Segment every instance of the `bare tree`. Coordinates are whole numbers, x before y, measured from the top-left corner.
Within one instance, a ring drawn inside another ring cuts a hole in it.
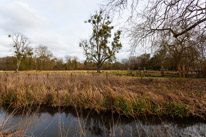
[[[138,4],[139,0],[107,0],[107,2],[106,7],[110,9],[108,10],[116,10],[114,11],[118,10],[122,10],[129,7],[132,9],[132,13],[134,11]]]
[[[180,77],[182,77],[184,78],[188,72],[190,67],[195,60],[198,60],[199,55],[198,48],[197,36],[195,32],[191,33],[189,33],[189,32],[184,35],[183,35],[178,38],[174,38],[170,36],[162,36],[160,40],[159,45],[156,43],[157,45],[155,46],[159,47],[159,50],[163,50],[164,52],[164,53],[160,53],[162,54],[162,57],[166,51],[170,56],[172,56],[176,64]],[[161,60],[164,61],[164,60],[165,59]]]
[[[35,50],[36,65],[36,69],[39,68],[40,70],[45,69],[46,65],[48,69],[49,66],[51,66],[50,62],[53,56],[52,52],[49,50],[47,46],[39,45]]]
[[[65,57],[66,63],[66,68],[67,70],[71,70],[72,66],[72,57],[71,56],[67,56]]]
[[[18,72],[20,66],[23,58],[27,56],[28,55],[32,55],[33,53],[32,54],[32,49],[33,48],[29,47],[30,42],[29,44],[28,38],[27,38],[23,35],[19,33],[16,33],[12,35],[8,35],[8,37],[12,39],[14,44],[14,46],[13,46],[15,50],[15,56],[17,61],[16,68],[16,72]]]
[[[198,43],[198,48],[200,55],[200,60],[199,58],[203,71],[204,75],[206,75],[206,31],[202,31],[204,32],[199,32],[202,34],[198,35],[197,39]]]
[[[136,42],[149,37],[151,36],[158,39],[160,35],[164,34],[165,35],[170,35],[174,37],[174,38],[178,38],[183,35],[184,35],[189,32],[189,33],[193,31],[196,27],[201,27],[199,28],[204,29],[206,20],[206,12],[205,3],[206,1],[194,0],[156,0],[151,2],[150,2],[148,6],[144,11],[141,16],[143,20],[143,22],[141,23],[135,24],[136,28],[132,31],[131,32],[131,36],[136,39],[135,40]]]
[[[49,50],[47,46],[39,45],[41,46],[38,46],[35,50],[35,56],[41,58],[51,58],[53,55],[51,51]]]
[[[133,25],[130,32],[130,35],[132,38],[134,46],[135,47],[141,42],[147,38],[151,36],[153,38],[159,38],[158,36],[163,33],[166,33],[173,36],[175,38],[177,38],[196,28],[197,27],[201,27],[201,29],[204,29],[206,24],[206,0],[148,0],[148,2],[147,6],[142,13],[138,13],[137,15],[141,18],[141,21],[133,20]],[[138,4],[139,0],[108,0],[107,6],[110,8],[118,8],[123,9],[129,7],[133,9],[136,9],[136,5]],[[130,4],[130,6],[127,5]]]
[[[121,31],[119,30],[115,33],[113,34],[114,36],[112,41],[109,39],[112,37],[112,31],[114,28],[111,24],[110,17],[101,10],[100,11],[95,13],[88,21],[92,26],[93,28],[92,27],[93,30],[91,38],[90,37],[89,42],[86,40],[81,41],[79,45],[79,46],[83,48],[85,55],[86,56],[88,61],[92,61],[96,63],[97,68],[97,72],[100,73],[101,68],[105,61],[111,61],[115,59],[115,54],[119,52],[119,51],[122,47],[122,45],[120,41]]]
[[[167,47],[167,49],[176,61],[178,70],[181,77],[185,77],[191,63],[194,62],[194,59],[197,59],[198,45],[200,46],[199,42],[197,37],[202,37],[202,32],[205,32],[206,28],[206,0],[148,0],[147,7],[140,13],[135,14],[142,20],[135,20],[138,18],[134,18],[130,20],[131,25],[131,29],[129,31],[129,35],[131,39],[132,48],[135,49],[137,46],[145,44],[147,42],[153,46],[159,47],[156,49],[162,49],[163,45]],[[130,8],[135,9],[136,4],[138,4],[139,0],[109,0],[107,5],[111,8],[118,8],[121,10],[124,8]],[[162,41],[163,38],[164,40],[163,44],[157,44],[156,41]],[[201,44],[202,47],[205,47],[205,45]]]

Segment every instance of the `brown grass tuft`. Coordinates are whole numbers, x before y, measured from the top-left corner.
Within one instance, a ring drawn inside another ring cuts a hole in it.
[[[81,107],[82,108],[95,110],[96,112],[107,111],[112,111],[127,116],[148,115],[165,115],[183,117],[193,116],[195,117],[206,118],[206,80],[202,79],[192,79],[188,80],[180,79],[146,79],[132,78],[124,76],[114,76],[110,75],[107,77],[103,74],[86,74],[77,73],[73,74],[65,73],[52,73],[48,75],[47,73],[33,73],[29,74],[23,73],[13,73],[3,74],[0,74],[0,104],[3,105],[9,104],[15,107],[19,107],[31,104],[36,105],[59,106]]]

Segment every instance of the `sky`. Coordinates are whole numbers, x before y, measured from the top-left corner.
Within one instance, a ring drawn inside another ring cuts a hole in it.
[[[54,56],[62,59],[66,56],[77,56],[80,61],[83,61],[85,58],[83,51],[79,46],[79,42],[84,39],[88,39],[91,35],[92,29],[91,25],[84,23],[88,18],[98,10],[103,2],[100,0],[0,0],[0,57],[9,56],[13,55],[13,49],[12,42],[11,38],[8,38],[8,34],[21,33],[27,37],[31,43],[31,47],[35,48],[41,45],[45,45],[50,49]],[[121,40],[123,47],[120,52],[116,56],[118,61],[120,61],[124,58],[128,58],[130,54],[129,50],[130,48],[128,44],[125,40]],[[114,24],[117,28],[121,28],[123,26],[118,25],[118,20]]]

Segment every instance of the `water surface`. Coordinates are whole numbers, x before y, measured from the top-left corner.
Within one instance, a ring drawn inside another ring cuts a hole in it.
[[[0,111],[0,121],[2,126],[3,121],[9,117],[10,117],[8,121],[4,127],[4,130],[14,131],[15,130],[23,130],[25,135],[31,136],[46,137],[68,136],[75,137],[83,136],[94,137],[116,136],[131,137],[146,137],[144,136],[153,137],[165,137],[169,136],[174,137],[206,137],[206,123],[202,121],[194,119],[171,119],[149,118],[135,118],[137,119],[123,117],[110,113],[97,114],[91,111],[85,111],[77,110],[70,108],[43,108],[31,110],[23,110],[16,112],[12,116],[13,109],[1,108]]]

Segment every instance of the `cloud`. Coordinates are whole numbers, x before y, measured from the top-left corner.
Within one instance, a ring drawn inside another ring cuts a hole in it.
[[[12,48],[11,44],[12,46],[12,41],[9,39],[7,35],[0,35],[0,54],[1,52],[0,57],[9,56],[11,56],[13,52],[12,52],[11,48]]]
[[[8,35],[0,35],[0,45],[2,45],[2,47],[7,47],[12,44],[12,42],[8,37]]]
[[[40,14],[34,9],[29,6],[29,5],[22,2],[15,2],[4,5],[4,7],[0,7],[1,8],[0,13],[1,11],[1,18],[0,24],[1,29],[2,29],[7,32],[23,32],[30,31],[36,29],[40,29],[50,24],[44,17],[40,16]]]
[[[91,36],[91,32],[92,28],[90,24],[85,24],[84,21],[88,19],[92,14],[96,10],[98,10],[98,5],[96,0],[90,0],[86,1],[78,0],[74,1],[62,0],[35,0],[31,1],[25,0],[20,0],[16,1],[12,0],[2,0],[2,2],[0,5],[0,57],[10,55],[13,53],[12,41],[8,37],[8,33],[14,33],[19,32],[28,37],[32,47],[34,48],[40,45],[44,45],[48,47],[56,57],[60,57],[62,58],[66,56],[77,56],[81,60],[85,59],[83,51],[79,46],[79,42],[83,39],[87,39]],[[122,49],[121,53],[117,54],[117,58],[120,59],[127,57],[127,49]]]
[[[37,47],[39,45],[43,45],[48,47],[56,57],[60,57],[63,58],[68,55],[69,56],[78,56],[79,59],[82,60],[84,59],[83,52],[83,51],[79,46],[78,44],[79,40],[74,36],[67,34],[49,33],[43,33],[45,34],[35,35],[31,37],[30,36],[31,44],[32,42],[34,46],[32,47]]]

